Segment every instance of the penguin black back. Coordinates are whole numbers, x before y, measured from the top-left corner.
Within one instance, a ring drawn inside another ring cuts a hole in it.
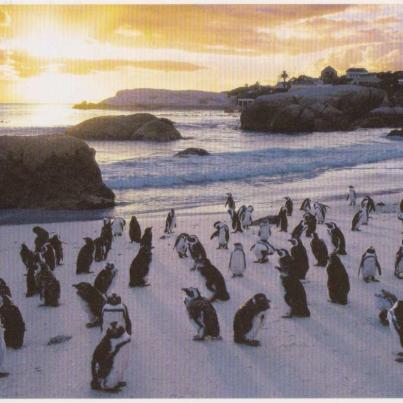
[[[140,243],[141,239],[141,229],[138,221],[136,217],[132,215],[129,227],[129,234],[130,242],[135,242]]]

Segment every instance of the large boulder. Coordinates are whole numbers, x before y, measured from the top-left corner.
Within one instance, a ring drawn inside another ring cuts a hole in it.
[[[108,116],[95,117],[82,122],[68,129],[66,134],[86,140],[111,140],[120,141],[133,140],[156,141],[162,142],[176,140],[182,138],[180,133],[176,129],[173,123],[167,119],[160,119],[153,115],[148,113],[138,113],[130,115]]]
[[[179,157],[194,156],[208,156],[211,154],[206,150],[201,148],[191,147],[184,150],[182,150],[176,153],[175,156]]]
[[[390,137],[395,137],[402,138],[403,140],[403,129],[395,129],[391,131],[390,131],[387,136]]]
[[[358,127],[371,128],[380,128],[384,127],[397,128],[403,126],[403,107],[382,106],[374,109],[370,111],[370,113],[364,118],[359,120],[354,124]]]
[[[0,136],[0,208],[35,208],[58,209],[82,209],[105,208],[114,206],[114,193],[103,183],[100,170],[95,160],[95,150],[89,147],[84,141],[65,135],[43,135],[39,136]]]
[[[352,85],[338,85],[336,86],[317,86],[302,88],[291,88],[287,93],[276,93],[259,97],[241,113],[241,128],[247,130],[293,133],[298,132],[345,130],[351,128],[354,121],[366,115],[381,104],[385,96],[384,90]]]

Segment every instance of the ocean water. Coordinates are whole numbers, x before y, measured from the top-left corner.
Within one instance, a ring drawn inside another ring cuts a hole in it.
[[[359,193],[401,192],[403,188],[403,141],[387,138],[388,129],[359,130],[351,132],[338,132],[291,135],[247,132],[240,130],[239,114],[229,114],[219,111],[157,111],[152,113],[172,120],[185,139],[179,141],[160,144],[144,142],[88,142],[96,151],[96,159],[100,166],[105,183],[112,188],[117,196],[117,207],[112,211],[69,213],[64,215],[69,219],[116,214],[125,216],[147,214],[165,214],[169,208],[175,208],[183,213],[223,211],[226,192],[232,192],[238,204],[252,204],[261,211],[274,213],[283,197],[288,195],[295,199],[307,197],[324,201],[336,197],[343,197],[349,184],[353,184]],[[93,110],[89,111],[75,110],[69,105],[46,105],[2,104],[0,108],[0,135],[36,135],[61,133],[69,126],[95,116],[124,114],[133,112]],[[211,156],[178,158],[173,154],[188,147],[201,147],[210,152]],[[29,216],[44,220],[44,213],[29,212]],[[19,212],[20,217],[27,216]]]

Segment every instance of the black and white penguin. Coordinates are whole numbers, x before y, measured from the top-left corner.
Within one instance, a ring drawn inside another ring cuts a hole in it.
[[[145,287],[151,285],[148,281],[148,276],[152,259],[152,252],[150,247],[146,246],[141,246],[137,254],[133,260],[131,264],[129,272],[130,276],[129,287]]]
[[[375,249],[373,247],[369,247],[362,257],[359,268],[358,273],[358,277],[362,270],[362,274],[363,280],[367,283],[371,281],[374,282],[380,282],[375,277],[377,271],[381,276],[381,269],[376,253]]]
[[[351,201],[349,203],[350,206],[355,206],[356,204],[357,195],[355,190],[353,186],[351,185],[350,184],[348,194],[346,200],[347,200]]]
[[[4,378],[10,375],[9,374],[9,373],[5,371],[4,370],[3,368],[6,356],[6,347],[4,339],[4,330],[3,325],[2,327],[0,322],[0,378]]]
[[[290,308],[290,312],[282,318],[301,317],[310,317],[310,312],[307,305],[307,301],[305,289],[300,281],[294,273],[292,258],[283,251],[285,250],[279,250],[278,252],[280,256],[279,261],[279,266],[274,267],[280,272],[280,277],[283,288],[285,292],[284,299],[287,304]]]
[[[229,264],[229,270],[232,274],[232,277],[243,277],[243,273],[245,272],[246,268],[246,258],[242,243],[234,243],[234,250],[231,252]]]
[[[61,265],[62,265],[64,255],[63,254],[63,247],[62,242],[59,238],[57,234],[54,234],[49,240],[50,245],[52,246],[54,250],[56,263],[58,266]]]
[[[4,296],[3,295],[7,296],[11,298],[12,297],[10,289],[6,283],[6,281],[2,278],[0,278],[0,296]]]
[[[55,307],[59,306],[59,300],[61,291],[60,287],[60,283],[55,277],[52,272],[49,268],[45,263],[41,262],[40,265],[40,271],[35,275],[35,280],[39,286],[40,294],[40,298],[43,302],[43,306],[48,306]]]
[[[41,268],[40,263],[40,258],[39,254],[35,254],[34,259],[31,264],[28,268],[26,276],[26,286],[27,290],[26,293],[26,297],[30,297],[39,293],[40,292],[40,288],[36,278],[36,276],[39,272]]]
[[[235,210],[231,209],[229,209],[228,212],[231,218],[232,228],[234,230],[233,233],[239,232],[243,232],[239,211],[237,213]]]
[[[340,255],[346,255],[346,248],[345,239],[344,235],[338,226],[333,222],[331,222],[324,224],[326,225],[328,229],[328,233],[331,239],[334,249],[335,252]]]
[[[43,259],[52,272],[55,269],[56,265],[56,259],[54,249],[51,244],[48,242],[42,247],[41,251],[41,255]]]
[[[311,237],[314,232],[316,232],[317,224],[317,220],[315,215],[309,212],[307,212],[303,214],[304,220],[304,224],[306,228],[306,237]]]
[[[327,284],[330,302],[343,305],[346,305],[348,301],[348,294],[350,290],[350,286],[349,277],[345,268],[339,257],[336,253],[332,253],[329,257],[329,261],[327,267],[327,271],[328,279]]]
[[[263,220],[260,224],[258,234],[260,241],[264,241],[264,242],[268,241],[268,240],[271,235],[271,227],[269,221],[270,220]]]
[[[261,241],[257,241],[250,249],[254,254],[256,258],[256,262],[255,260],[254,263],[260,263],[262,264],[268,262],[268,256],[274,254],[275,250],[275,249],[269,242]]]
[[[187,237],[187,239],[188,249],[191,257],[194,263],[191,269],[189,270],[194,271],[196,268],[196,261],[203,258],[206,258],[207,256],[205,249],[196,235],[191,235]]]
[[[382,289],[380,293],[376,293],[374,294],[375,300],[375,305],[378,310],[379,310],[379,314],[378,316],[381,323],[385,326],[389,326],[389,323],[387,319],[387,314],[388,312],[393,306],[397,301],[397,297],[392,293]]]
[[[175,249],[178,254],[179,258],[183,258],[187,257],[188,245],[187,240],[189,236],[189,235],[185,233],[182,233],[177,236],[173,249]]]
[[[315,231],[313,234],[313,239],[312,239],[310,244],[311,246],[312,252],[317,261],[318,262],[313,265],[315,266],[326,267],[329,258],[328,251],[326,244],[324,240],[319,238],[318,234]]]
[[[285,207],[287,211],[287,216],[292,216],[293,210],[293,203],[290,197],[287,196],[283,199],[285,199]]]
[[[192,339],[196,341],[203,341],[206,339],[221,340],[219,323],[216,311],[214,307],[210,301],[202,296],[197,288],[189,287],[191,288],[182,288],[186,295],[184,302],[191,322],[196,329],[197,333]]]
[[[213,302],[217,300],[226,301],[230,299],[230,296],[227,290],[225,281],[223,276],[219,270],[206,258],[200,258],[196,263],[196,269],[201,275],[204,279],[206,288],[210,291],[212,295],[209,300]]]
[[[211,240],[215,237],[219,238],[218,239],[218,248],[216,249],[228,249],[228,244],[230,236],[229,233],[229,227],[224,223],[219,221],[214,223],[215,232],[211,235],[210,240]]]
[[[402,243],[396,254],[395,261],[394,270],[394,274],[397,278],[402,279],[403,279],[403,240]]]
[[[399,344],[402,349],[403,347],[403,301],[397,300],[387,314],[387,318],[392,334],[396,336]],[[403,352],[400,352],[395,360],[396,362],[403,363]]]
[[[102,227],[100,236],[103,240],[106,248],[108,254],[112,246],[113,235],[112,228],[112,222],[110,218],[104,218],[103,223],[103,227]]]
[[[165,228],[164,232],[165,234],[169,234],[174,232],[173,230],[176,226],[176,219],[175,210],[173,209],[171,209],[168,214],[166,220]]]
[[[73,284],[73,286],[76,290],[77,294],[80,298],[80,302],[81,302],[84,310],[88,315],[90,322],[85,325],[88,327],[100,326],[101,320],[102,309],[106,302],[106,299],[94,286],[87,282],[81,282],[77,284]]]
[[[114,293],[108,297],[106,302],[102,309],[101,318],[101,330],[103,334],[106,334],[107,329],[115,322],[118,326],[123,326],[128,334],[131,335],[132,333],[132,325],[127,307],[122,301],[120,296]]]
[[[305,198],[307,199],[304,199],[300,207],[300,211],[301,210],[306,212],[311,211],[311,200],[309,198]]]
[[[376,212],[376,208],[374,200],[368,195],[366,195],[362,200],[360,204],[362,208],[364,208],[368,211],[368,215],[372,212]]]
[[[33,227],[33,231],[36,235],[35,242],[34,240],[35,246],[35,252],[40,252],[43,246],[49,239],[49,233],[44,228],[37,226]]]
[[[94,287],[102,294],[106,295],[108,291],[111,287],[113,283],[116,278],[118,270],[115,267],[113,263],[107,263],[104,269],[101,270],[96,277],[94,283]]]
[[[297,239],[301,237],[303,233],[306,228],[306,226],[304,222],[304,220],[301,220],[293,230],[291,234],[292,238],[293,238]]]
[[[126,224],[126,220],[124,218],[120,217],[113,217],[112,224],[112,234],[114,237],[118,236],[122,236],[124,231],[124,228]]]
[[[131,220],[129,226],[129,236],[131,244],[133,242],[140,243],[141,239],[141,229],[138,221],[136,217],[132,215]]]
[[[9,296],[5,295],[0,296],[0,317],[2,324],[4,328],[4,339],[6,346],[14,349],[18,349],[22,347],[24,339],[25,328],[25,324],[19,308],[14,304]]]
[[[361,208],[354,216],[352,220],[352,225],[351,230],[354,231],[360,231],[360,228],[367,219],[368,221],[368,218],[366,210]]]
[[[241,224],[243,229],[248,230],[251,225],[253,220],[252,218],[252,214],[254,210],[253,206],[249,205],[249,206],[242,210],[243,211],[239,213]]]
[[[108,252],[107,247],[102,237],[99,237],[94,239],[94,261],[99,262],[107,259]]]
[[[287,211],[286,207],[282,206],[279,211],[278,216],[277,227],[280,227],[280,232],[287,232],[288,226]]]
[[[34,252],[29,249],[25,243],[23,243],[21,244],[20,255],[21,259],[27,270],[29,269],[29,268],[33,263],[35,259],[35,255]]]
[[[300,238],[294,239],[296,238],[291,238],[289,241],[292,245],[290,252],[292,258],[294,263],[294,272],[298,279],[304,280],[309,269],[309,261],[308,257],[307,252]]]
[[[150,249],[152,249],[153,248],[152,243],[152,227],[147,227],[144,232],[140,242],[140,247],[146,246],[147,247]]]
[[[227,193],[227,197],[225,205],[225,209],[227,207],[232,210],[235,211],[235,203],[233,197],[231,193]]]
[[[322,203],[317,202],[313,202],[313,207],[316,219],[318,224],[322,224],[325,222],[327,211],[329,208],[330,207]]]
[[[93,262],[94,249],[94,243],[92,239],[87,237],[85,239],[84,237],[85,244],[80,250],[77,258],[76,267],[76,274],[86,274],[90,273],[90,267]]]
[[[129,346],[131,341],[130,335],[126,332],[124,327],[113,323],[106,331],[106,333],[97,346],[93,354],[91,364],[91,371],[92,375],[91,386],[92,390],[98,390],[106,392],[111,392],[115,393],[120,391],[126,384],[124,380],[124,374],[127,368],[130,354]]]
[[[240,308],[236,313],[233,322],[234,338],[234,342],[251,346],[259,346],[261,341],[255,340],[259,331],[264,325],[266,311],[270,308],[270,301],[264,294],[260,293],[255,295],[244,304]]]

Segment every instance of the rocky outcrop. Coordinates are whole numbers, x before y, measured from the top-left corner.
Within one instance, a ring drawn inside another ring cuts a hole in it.
[[[0,208],[35,208],[58,209],[91,209],[113,207],[115,194],[103,183],[100,170],[95,160],[95,150],[89,147],[84,141],[64,135],[43,135],[39,136],[0,136]]]
[[[261,96],[245,110],[241,113],[241,128],[247,130],[292,133],[301,132],[347,130],[351,128],[354,121],[365,116],[373,109],[381,104],[385,95],[382,90],[354,85],[338,85],[336,86],[318,86],[302,88],[293,88],[287,92]]]
[[[200,148],[195,148],[191,147],[193,148],[188,148],[179,152],[174,155],[178,157],[193,156],[209,156],[210,154],[207,150]]]
[[[387,136],[390,137],[396,137],[403,138],[403,129],[397,130],[399,129],[395,129],[395,130],[390,131]]]
[[[160,119],[153,115],[148,113],[136,113],[138,114],[114,116],[102,116],[89,119],[79,124],[68,129],[66,134],[86,140],[100,140],[107,141],[111,140],[118,141],[128,141],[126,140],[136,141],[140,140],[149,141],[162,142],[176,140],[182,138],[181,134],[177,130],[174,126],[173,122],[165,118]]]
[[[357,121],[355,124],[356,127],[370,128],[395,127],[395,128],[403,126],[403,107],[397,107],[383,106],[374,109],[364,118]]]

